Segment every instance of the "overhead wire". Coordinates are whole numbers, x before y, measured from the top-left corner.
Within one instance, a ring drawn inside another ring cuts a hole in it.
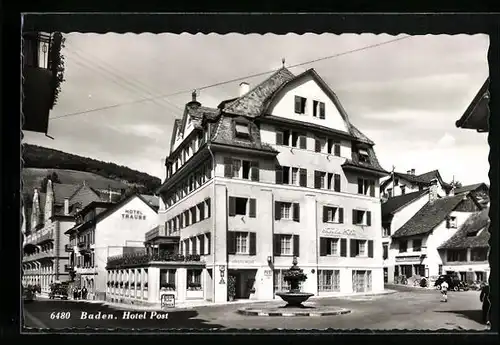
[[[250,75],[243,76],[220,82],[208,85],[196,87],[175,92],[136,100],[128,102],[119,103],[112,105],[75,112],[53,117],[51,119],[53,120],[68,117],[86,114],[102,110],[106,110],[123,106],[141,103],[175,96],[186,93],[190,93],[194,90],[198,91],[220,86],[242,80],[265,75],[275,72],[277,70],[269,70],[271,71],[262,72]],[[409,35],[405,35],[405,36],[382,42],[354,49],[332,55],[311,60],[292,65],[286,66],[289,69],[298,67],[326,60],[374,48],[413,37]]]

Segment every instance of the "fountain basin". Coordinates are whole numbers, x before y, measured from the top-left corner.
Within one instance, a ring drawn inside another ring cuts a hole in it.
[[[311,293],[297,292],[279,292],[275,294],[278,296],[287,303],[286,307],[301,307],[303,302],[307,301],[310,297],[314,296],[315,295]]]

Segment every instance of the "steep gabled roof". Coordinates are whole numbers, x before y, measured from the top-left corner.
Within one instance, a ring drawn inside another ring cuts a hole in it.
[[[460,128],[471,129],[475,129],[479,132],[487,132],[489,127],[488,120],[489,108],[488,110],[489,88],[490,78],[488,77],[483,84],[476,95],[459,120],[456,121],[456,127]],[[486,112],[481,113],[479,112],[481,103],[486,107]]]
[[[66,198],[70,198],[83,186],[81,185],[69,184],[65,184],[53,183],[52,186],[53,186],[54,196],[54,204],[57,205],[64,204],[65,197]]]
[[[454,249],[477,248],[485,248],[489,246],[488,241],[489,243],[490,234],[488,230],[490,223],[489,212],[489,208],[485,208],[479,212],[472,214],[464,223],[457,232],[457,233],[439,247],[437,249]]]
[[[402,208],[423,196],[429,193],[428,189],[418,191],[394,197],[389,198],[386,202],[382,203],[381,208],[382,206],[382,218],[394,214]]]
[[[437,179],[445,190],[448,191],[452,188],[451,184],[444,182],[438,170],[437,169],[418,175],[409,174],[397,172],[394,172],[394,176],[420,186],[428,187],[433,179]],[[381,188],[383,188],[391,182],[390,178],[381,183]]]
[[[459,195],[457,196],[451,196],[440,198],[432,202],[429,202],[423,206],[420,210],[392,235],[393,238],[398,238],[426,234],[432,231],[436,227],[443,222],[448,215],[464,200],[464,195]]]
[[[485,183],[476,183],[478,184],[473,184],[455,188],[454,193],[456,194],[467,193],[465,192],[475,191],[483,187],[487,188],[485,189],[489,189],[489,188]]]

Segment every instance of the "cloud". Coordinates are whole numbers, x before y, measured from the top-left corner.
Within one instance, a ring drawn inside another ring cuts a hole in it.
[[[456,141],[454,137],[448,133],[445,133],[442,138],[441,137],[437,144],[440,147],[446,148],[448,147],[452,147]]]

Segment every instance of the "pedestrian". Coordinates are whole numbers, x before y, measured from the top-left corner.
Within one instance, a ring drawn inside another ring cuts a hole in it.
[[[84,288],[83,286],[82,293],[82,299],[86,300],[87,298],[88,291],[85,286]]]
[[[489,285],[485,282],[481,291],[480,296],[480,300],[482,303],[482,321],[488,326],[490,326],[491,306],[490,293],[490,289]]]
[[[441,284],[441,291],[442,297],[441,302],[447,302],[447,293],[449,286],[445,279]]]
[[[73,289],[73,296],[74,300],[77,300],[78,298],[77,289],[75,286]]]

